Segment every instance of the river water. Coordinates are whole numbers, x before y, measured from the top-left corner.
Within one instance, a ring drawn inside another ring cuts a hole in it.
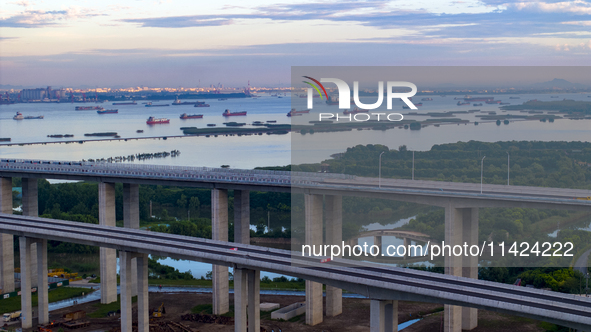
[[[349,147],[359,144],[383,144],[395,149],[400,145],[406,145],[409,150],[428,150],[435,144],[474,140],[489,142],[504,140],[540,140],[589,141],[589,121],[560,119],[553,123],[534,121],[515,121],[507,125],[498,126],[493,122],[481,122],[478,126],[471,124],[431,126],[415,131],[400,129],[326,133],[317,133],[310,135],[295,133],[284,135],[197,137],[140,140],[18,146],[0,146],[0,157],[66,160],[95,159],[134,154],[178,150],[182,152],[177,158],[153,159],[142,162],[152,164],[217,167],[228,164],[233,168],[253,168],[258,166],[285,165],[291,162],[293,152],[298,162],[319,162]],[[245,122],[250,125],[254,121],[265,121],[274,120],[278,123],[290,123],[286,114],[292,106],[289,96],[281,98],[266,95],[255,99],[205,100],[212,106],[208,108],[198,108],[188,105],[149,108],[142,104],[113,106],[109,103],[100,104],[106,108],[118,108],[120,113],[100,115],[93,111],[74,111],[75,106],[96,104],[81,104],[61,103],[0,105],[0,137],[10,137],[14,143],[49,142],[72,140],[46,137],[55,134],[73,134],[75,139],[83,139],[85,133],[106,132],[117,132],[122,138],[129,138],[182,135],[180,127],[189,126],[204,128],[206,124],[213,123],[220,127],[227,121]],[[453,96],[445,97],[434,95],[432,101],[424,101],[419,113],[480,109],[481,113],[457,114],[456,117],[472,121],[480,121],[476,116],[492,111],[503,114],[498,105],[468,106],[457,106]],[[586,94],[559,94],[556,100],[547,94],[519,95],[520,99],[509,99],[512,95],[499,95],[495,97],[516,105],[533,98],[546,101],[568,99],[590,101]],[[298,122],[317,120],[320,112],[338,112],[337,107],[317,102],[312,113],[297,118]],[[171,120],[170,124],[148,126],[145,122],[148,116],[165,117]],[[11,118],[18,111],[26,115],[44,115],[46,119],[16,121]],[[224,109],[235,111],[247,111],[248,116],[229,119],[220,116]],[[204,119],[179,120],[180,113],[195,113],[204,114]],[[408,113],[408,110],[401,110],[401,102],[394,105],[394,112]],[[431,117],[407,115],[407,119],[425,120]],[[363,97],[362,101],[369,103],[375,98]],[[171,101],[161,101],[156,103],[171,103]],[[520,115],[525,113],[513,112]]]

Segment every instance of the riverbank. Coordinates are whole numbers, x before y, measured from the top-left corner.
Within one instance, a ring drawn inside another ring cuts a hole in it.
[[[321,324],[314,326],[305,325],[305,315],[300,315],[288,321],[271,320],[271,312],[261,312],[261,327],[267,331],[311,332],[326,331],[364,332],[369,331],[370,299],[347,298],[343,300],[343,313],[335,317],[325,317]],[[189,314],[209,315],[211,312],[212,294],[188,293],[149,293],[149,308],[155,308],[164,303],[166,314],[156,321],[164,323],[170,321],[181,323],[195,330],[203,331],[230,332],[234,330],[233,317],[233,305],[230,306],[229,320],[226,324],[221,324],[197,322],[183,319],[182,316]],[[422,319],[403,330],[406,332],[433,331],[439,331],[442,319],[442,305],[426,303],[400,301],[398,308],[398,323],[402,324],[417,319]],[[497,332],[546,331],[544,323],[528,319],[483,310],[479,310],[479,327],[473,331],[484,332]],[[97,301],[81,304],[74,307],[56,310],[51,312],[52,317],[58,317],[68,312],[76,310],[85,310],[89,316],[90,326],[77,331],[89,331],[117,329],[119,325],[119,316],[104,317],[105,309],[117,310],[118,304],[102,305]],[[298,302],[305,302],[305,296],[267,295],[261,294],[261,302],[277,303],[282,307]],[[229,299],[232,305],[234,300],[232,293]],[[137,304],[133,303],[134,311]]]
[[[68,299],[85,295],[95,291],[87,288],[61,287],[54,290],[50,290],[48,293],[48,299],[49,303],[61,301]],[[4,313],[17,311],[21,309],[21,296],[17,296],[15,297],[11,297],[7,299],[0,299],[0,313]],[[32,296],[32,306],[35,307],[37,306],[38,296],[36,292]]]

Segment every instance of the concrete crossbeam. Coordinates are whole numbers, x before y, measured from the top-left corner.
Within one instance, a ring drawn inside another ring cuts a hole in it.
[[[116,250],[102,247],[101,246],[100,251],[101,304],[106,304],[118,301],[117,300],[117,269]],[[103,226],[107,226],[116,227],[115,197],[115,183],[109,183],[101,182],[99,185],[99,224]]]
[[[3,292],[12,292],[15,290],[14,279],[14,244],[13,235],[1,233],[0,236],[0,286]],[[13,202],[12,197],[12,178],[1,177],[0,180],[0,213],[12,214],[12,206]]]
[[[398,300],[371,300],[370,305],[370,332],[394,332],[398,331]]]
[[[139,211],[139,184],[133,184],[123,183],[123,207],[124,227],[134,229],[139,229],[140,224]],[[132,296],[138,295],[137,268],[137,259],[133,258],[131,264]]]
[[[228,241],[228,194],[227,190],[221,189],[212,189],[211,194],[212,222],[212,240]],[[212,265],[212,270],[213,314],[220,315],[229,312],[229,284],[228,267],[219,265]]]
[[[325,196],[325,210],[326,214],[325,218],[326,222],[326,237],[325,244],[334,245],[342,245],[342,196]],[[333,317],[342,314],[342,289],[326,285],[326,317]]]
[[[323,195],[315,195],[305,194],[305,245],[322,245],[323,239]],[[317,325],[323,321],[323,293],[322,284],[306,280],[306,324],[311,325]]]

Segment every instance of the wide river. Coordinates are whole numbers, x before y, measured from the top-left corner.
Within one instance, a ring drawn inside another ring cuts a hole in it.
[[[410,150],[428,150],[435,144],[474,140],[489,142],[510,140],[571,141],[587,141],[591,140],[589,120],[558,119],[554,123],[534,121],[515,121],[507,125],[498,126],[493,122],[482,122],[475,116],[495,111],[499,114],[504,114],[496,104],[477,106],[457,106],[454,96],[416,96],[413,102],[418,103],[420,99],[430,97],[433,101],[424,101],[419,113],[452,111],[477,109],[481,112],[455,115],[460,118],[480,122],[478,126],[472,124],[431,126],[415,131],[400,129],[308,134],[292,133],[285,135],[194,137],[117,141],[15,146],[0,146],[0,157],[63,160],[95,159],[144,153],[178,150],[182,153],[177,158],[152,159],[143,162],[151,164],[218,167],[222,165],[229,165],[233,168],[253,168],[257,166],[288,165],[292,159],[292,149],[296,155],[295,162],[319,162],[338,152],[342,152],[348,147],[360,144],[383,144],[395,149],[404,144]],[[51,142],[84,139],[84,133],[116,132],[123,138],[155,137],[182,135],[180,128],[193,126],[203,128],[210,123],[223,128],[223,122],[234,121],[247,123],[248,128],[252,122],[274,120],[278,123],[290,123],[290,118],[285,115],[291,109],[291,99],[288,95],[281,98],[265,95],[258,98],[218,100],[205,100],[211,107],[196,108],[191,105],[183,105],[163,107],[147,107],[139,101],[134,105],[114,105],[110,102],[99,105],[107,109],[118,109],[120,113],[99,115],[94,111],[76,111],[74,106],[96,106],[92,103],[27,103],[0,106],[0,137],[10,137],[13,143]],[[516,105],[531,99],[546,101],[568,99],[591,101],[587,94],[494,95],[496,99]],[[312,112],[297,119],[318,120],[318,112],[338,112],[337,106],[329,106],[317,100]],[[226,109],[233,111],[247,111],[247,116],[227,119],[220,114]],[[149,116],[170,119],[170,123],[150,126],[145,123]],[[17,111],[26,116],[44,115],[45,119],[12,120]],[[203,119],[181,120],[178,116],[183,113],[204,115]],[[50,138],[46,136],[56,134],[73,134],[74,138]],[[402,102],[394,103],[394,111],[406,113],[410,110],[401,110]],[[407,115],[408,119],[426,120],[431,117]],[[153,104],[171,104],[171,100],[155,102]],[[364,102],[371,103],[376,98],[362,98]],[[527,113],[511,112],[517,115],[522,115]]]

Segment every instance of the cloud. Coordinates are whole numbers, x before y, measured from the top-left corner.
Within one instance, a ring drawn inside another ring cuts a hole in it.
[[[586,14],[587,15],[591,14],[591,3],[585,1],[579,0],[573,1],[546,2],[540,1],[518,2],[510,4],[507,4],[508,7],[512,7],[518,10],[527,11],[536,11],[554,13],[571,13],[575,14],[580,15]]]
[[[0,19],[0,27],[23,28],[38,28],[50,26],[57,26],[62,25],[66,22],[97,16],[105,15],[103,14],[98,14],[89,9],[82,9],[78,7],[71,7],[66,9],[54,11],[34,10],[26,10],[17,14]]]
[[[217,16],[211,16],[186,16],[164,17],[137,19],[120,19],[121,22],[133,23],[138,24],[142,27],[174,28],[198,27],[227,25],[232,24],[233,19],[220,18]]]

